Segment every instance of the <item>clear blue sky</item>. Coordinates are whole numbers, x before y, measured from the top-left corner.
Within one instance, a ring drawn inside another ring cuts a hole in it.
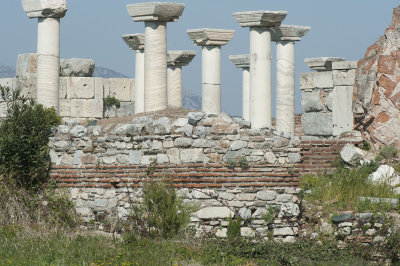
[[[186,34],[186,30],[205,27],[237,30],[234,39],[222,49],[222,109],[232,115],[241,115],[241,72],[232,65],[227,56],[233,54],[249,53],[249,32],[247,28],[241,28],[231,14],[236,11],[265,10],[285,10],[289,12],[284,24],[310,25],[312,29],[296,46],[296,112],[301,112],[299,83],[299,73],[310,71],[304,63],[304,58],[327,56],[343,57],[349,60],[358,60],[362,58],[368,46],[374,43],[390,23],[392,15],[392,9],[400,4],[398,0],[337,0],[333,1],[321,0],[181,0],[187,5],[183,14],[178,23],[168,23],[168,50],[196,50],[198,54],[190,66],[184,68],[184,89],[201,95],[201,51],[199,47],[195,47]],[[67,0],[69,11],[61,23],[61,58],[93,58],[97,65],[110,68],[131,77],[134,75],[134,54],[121,39],[121,35],[128,33],[144,33],[144,23],[136,23],[131,20],[125,8],[126,4],[144,2],[128,0]],[[15,66],[18,53],[36,52],[36,40],[37,24],[34,19],[28,19],[22,9],[20,0],[0,0],[0,19],[1,39],[0,64]],[[273,57],[275,52],[273,44]]]

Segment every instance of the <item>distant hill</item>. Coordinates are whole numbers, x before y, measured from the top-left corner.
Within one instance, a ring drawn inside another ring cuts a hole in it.
[[[201,97],[197,95],[192,92],[187,91],[183,91],[183,107],[187,109],[197,110],[201,110]],[[97,67],[96,65],[95,70],[93,75],[94,77],[109,78],[128,78],[128,77],[120,73],[110,69],[103,67]],[[16,74],[16,70],[13,67],[4,65],[0,65],[0,78],[14,78]]]
[[[0,65],[0,78],[14,78],[16,74],[16,71],[14,67],[4,65]]]
[[[108,78],[128,78],[128,77],[120,73],[110,69],[103,67],[97,67],[96,65],[93,76],[95,77]]]

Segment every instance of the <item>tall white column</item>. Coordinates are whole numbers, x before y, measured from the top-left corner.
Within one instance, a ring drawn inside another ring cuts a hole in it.
[[[294,136],[295,125],[294,120],[295,122],[295,100],[294,96],[295,80],[295,73],[294,50],[294,42],[286,42],[282,41],[277,43],[276,52],[277,52],[276,73],[277,73],[276,88],[276,130],[288,133]]]
[[[38,56],[37,63],[37,102],[44,105],[46,107],[54,107],[58,112],[59,104],[59,85],[60,51],[60,18],[64,17],[68,9],[65,0],[56,0],[52,1],[40,0],[23,0],[22,3],[23,8],[29,18],[38,18],[38,28],[37,51]]]
[[[193,59],[196,55],[196,51],[187,51],[178,50],[174,51],[168,51],[167,56],[168,72],[167,70],[168,88],[168,106],[174,107],[181,108],[183,103],[183,97],[182,92],[183,94],[182,77],[182,67],[188,65]]]
[[[196,29],[194,30],[188,30],[188,34],[191,40],[193,40],[195,44],[202,47],[202,111],[209,113],[221,113],[221,46],[226,44],[234,37],[234,30],[206,29]]]
[[[182,107],[182,68],[181,66],[177,66],[169,65],[168,68],[167,73],[168,73],[167,77],[168,81],[168,106],[175,107]]]
[[[128,12],[135,22],[145,22],[145,54],[144,63],[145,67],[144,82],[145,89],[144,94],[144,108],[145,112],[151,112],[166,109],[167,107],[167,26],[167,22],[177,21],[182,14],[184,9],[184,4],[156,2],[149,3],[144,3],[127,5]]]
[[[286,16],[288,12],[284,11],[250,11],[248,12],[239,12],[232,14],[242,27],[250,27],[250,99],[249,116],[253,128],[272,127],[272,111],[271,80],[271,35],[270,31],[272,27],[279,26]]]
[[[249,111],[250,105],[249,107],[250,93],[250,61],[249,54],[245,54],[247,55],[231,55],[229,58],[236,67],[242,69],[242,118],[248,121],[250,120]]]
[[[203,112],[214,113],[221,113],[221,50],[221,46],[203,46],[202,49],[202,108]]]
[[[136,50],[135,61],[135,113],[144,113],[144,94],[145,90],[144,87],[145,63],[144,59],[145,57],[144,52],[144,48],[145,38],[144,34],[127,34],[122,36],[122,38],[131,50]]]
[[[293,136],[295,132],[295,55],[295,41],[300,41],[303,36],[310,30],[310,27],[304,26],[282,25],[275,28],[272,32],[272,38],[277,44],[276,54],[277,59],[276,66],[277,71],[276,94],[276,130],[281,131]]]

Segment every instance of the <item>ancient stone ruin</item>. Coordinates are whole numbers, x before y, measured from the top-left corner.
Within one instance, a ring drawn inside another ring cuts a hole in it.
[[[133,4],[127,5],[127,10],[134,22],[144,22],[144,33],[122,35],[123,40],[136,54],[135,79],[106,79],[93,77],[94,61],[85,59],[59,59],[59,22],[67,11],[66,1],[22,0],[23,7],[29,18],[38,18],[38,46],[36,54],[23,54],[18,57],[16,78],[1,79],[0,84],[15,89],[19,88],[45,106],[55,107],[63,118],[63,123],[50,141],[52,167],[51,172],[59,187],[69,189],[78,211],[87,221],[103,216],[115,215],[123,219],[130,211],[129,200],[140,202],[143,185],[154,179],[166,178],[173,183],[185,201],[197,203],[200,209],[191,215],[191,224],[198,234],[209,233],[225,238],[229,217],[253,218],[253,228],[243,226],[242,235],[250,236],[256,233],[266,237],[270,231],[277,240],[292,241],[298,236],[300,211],[298,194],[299,177],[304,174],[321,172],[331,169],[330,163],[346,144],[360,145],[364,137],[381,144],[399,144],[400,120],[399,101],[400,8],[395,9],[392,24],[378,42],[369,48],[365,58],[358,62],[332,57],[309,58],[305,60],[311,71],[300,75],[303,115],[296,117],[294,110],[295,74],[294,45],[310,31],[311,27],[282,24],[288,14],[286,11],[257,11],[239,12],[232,14],[240,26],[250,28],[250,54],[230,56],[231,62],[243,72],[243,118],[230,117],[221,111],[221,46],[233,44],[234,30],[201,28],[186,31],[196,46],[202,46],[202,110],[194,112],[182,109],[182,67],[197,59],[195,51],[167,50],[167,22],[177,22],[184,10],[184,4],[159,2]],[[272,120],[271,43],[276,43],[277,53],[273,57],[276,63],[276,121]],[[271,208],[277,208],[278,214],[275,220],[268,224],[261,218]],[[104,101],[109,95],[120,101],[122,107],[105,106]],[[6,115],[3,102],[1,116]],[[146,170],[150,167],[154,168],[151,174]]]

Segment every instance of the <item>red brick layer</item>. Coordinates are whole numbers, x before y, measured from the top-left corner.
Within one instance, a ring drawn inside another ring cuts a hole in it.
[[[362,143],[360,141],[338,140],[303,140],[301,143],[302,157],[303,161],[302,162],[303,169],[301,175],[311,174],[322,173],[332,169],[331,162],[338,158],[339,158],[341,149],[347,144],[350,143],[358,146]]]
[[[50,174],[52,178],[56,179],[59,187],[111,188],[114,187],[118,188],[123,187],[139,187],[152,180],[162,178],[173,183],[174,187],[191,188],[252,187],[297,187],[299,184],[299,177],[302,167],[300,164],[296,165],[256,165],[247,170],[243,170],[239,168],[232,170],[227,168],[227,165],[211,164],[191,164],[193,165],[169,166],[158,166],[153,169],[148,168],[144,166],[106,166],[77,168],[65,167],[53,167]]]

